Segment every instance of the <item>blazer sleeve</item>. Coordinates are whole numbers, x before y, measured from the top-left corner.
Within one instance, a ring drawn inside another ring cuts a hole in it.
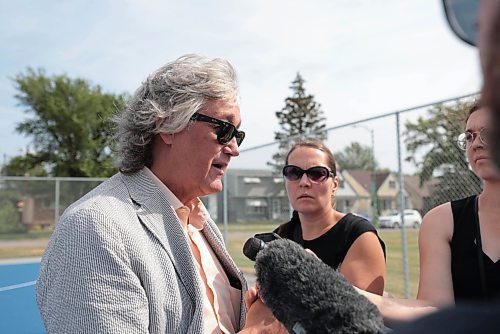
[[[149,321],[148,301],[139,278],[133,271],[123,237],[110,217],[97,210],[82,209],[65,216],[61,220],[42,260],[40,275],[37,285],[37,300],[48,333],[147,333]]]

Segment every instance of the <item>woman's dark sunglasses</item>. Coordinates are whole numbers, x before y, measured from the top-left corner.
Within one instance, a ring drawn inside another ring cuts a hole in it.
[[[218,142],[223,145],[227,145],[231,141],[233,137],[236,137],[236,142],[239,147],[245,137],[245,133],[242,131],[238,131],[236,127],[232,124],[203,114],[198,113],[194,113],[191,118],[192,121],[199,121],[214,124],[218,126],[217,137]]]
[[[331,170],[325,167],[321,166],[315,166],[308,169],[304,170],[297,166],[293,165],[286,165],[283,169],[283,174],[284,178],[288,181],[296,181],[301,179],[304,173],[306,174],[311,181],[316,182],[321,182],[325,181],[329,177],[334,177],[335,175]]]

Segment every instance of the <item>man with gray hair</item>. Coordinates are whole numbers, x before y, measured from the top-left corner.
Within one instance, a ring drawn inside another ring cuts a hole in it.
[[[37,284],[37,301],[48,333],[192,333],[279,332],[282,328],[259,299],[247,298],[248,312],[243,297],[247,287],[244,277],[226,251],[221,234],[198,197],[222,191],[222,178],[231,159],[239,155],[239,147],[246,134],[238,129],[241,121],[238,100],[238,88],[234,68],[225,60],[186,55],[158,69],[138,89],[126,107],[116,118],[120,172],[104,182],[72,205],[65,211],[56,227],[41,263],[40,277]]]

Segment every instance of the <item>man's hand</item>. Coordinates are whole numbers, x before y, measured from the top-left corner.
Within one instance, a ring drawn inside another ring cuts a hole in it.
[[[287,334],[288,332],[284,326],[274,317],[271,311],[261,300],[258,295],[258,288],[250,288],[245,295],[245,300],[248,310],[245,327],[238,333],[243,334],[261,333],[264,334]]]

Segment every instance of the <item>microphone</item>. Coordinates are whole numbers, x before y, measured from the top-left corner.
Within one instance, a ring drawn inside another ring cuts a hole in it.
[[[279,239],[268,243],[266,247],[257,253],[255,266],[260,298],[271,310],[274,315],[287,329],[291,333],[299,334],[340,333],[381,333],[384,327],[383,319],[377,308],[365,297],[359,294],[345,278],[342,274],[327,265],[313,255],[306,252],[299,244],[287,239]]]
[[[245,243],[243,248],[243,252],[246,257],[253,261],[255,261],[257,253],[261,250],[265,248],[270,241],[278,239],[281,239],[281,237],[275,233],[262,233],[258,234],[255,234],[254,237],[249,238]]]

